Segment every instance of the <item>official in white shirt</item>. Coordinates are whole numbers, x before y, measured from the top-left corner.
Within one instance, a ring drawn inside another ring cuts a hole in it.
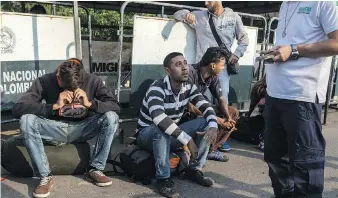
[[[279,15],[279,21],[276,33],[276,45],[269,54],[273,55],[275,63],[267,66],[267,99],[264,114],[266,123],[264,156],[269,168],[269,174],[276,197],[322,197],[324,186],[325,148],[325,140],[322,134],[321,117],[322,107],[326,95],[332,56],[338,54],[338,8],[333,1],[301,1],[282,2]]]

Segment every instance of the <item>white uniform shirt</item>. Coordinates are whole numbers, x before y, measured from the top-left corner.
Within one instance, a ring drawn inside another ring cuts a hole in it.
[[[324,103],[326,97],[327,87],[332,59],[332,57],[314,58],[301,57],[296,61],[291,60],[281,63],[276,63],[267,65],[267,91],[269,96],[276,98],[294,100],[308,102],[316,102],[316,93],[320,103]],[[338,30],[338,10],[334,2],[328,1],[306,1],[298,2],[294,1],[292,2],[283,2],[280,9],[278,26],[276,32],[276,46],[282,45],[299,44],[309,44],[323,41],[328,39],[327,34],[332,32]],[[286,33],[286,37],[282,37],[285,26],[287,24]]]

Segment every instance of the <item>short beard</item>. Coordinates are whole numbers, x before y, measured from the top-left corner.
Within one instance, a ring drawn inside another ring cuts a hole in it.
[[[208,11],[214,14],[216,11],[217,5],[216,4],[210,8],[208,8]]]

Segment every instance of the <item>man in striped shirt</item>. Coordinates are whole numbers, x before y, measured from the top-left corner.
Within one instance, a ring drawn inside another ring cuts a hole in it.
[[[149,88],[143,100],[143,104],[140,110],[140,117],[138,121],[138,127],[137,144],[143,149],[153,152],[155,161],[156,173],[157,182],[160,194],[166,197],[174,197],[178,195],[173,188],[173,182],[170,178],[170,165],[169,161],[170,145],[178,141],[183,145],[187,152],[191,152],[191,158],[190,163],[185,172],[188,178],[204,186],[213,186],[213,181],[209,178],[204,176],[200,170],[205,163],[210,144],[214,142],[217,136],[218,131],[215,112],[209,103],[207,102],[194,84],[188,81],[189,67],[183,55],[177,52],[173,52],[166,56],[163,63],[167,75],[164,79],[156,80]],[[179,126],[177,125],[181,118],[190,101],[194,105],[204,114],[204,118],[196,119],[185,123]],[[197,135],[196,141],[197,147],[192,137]]]

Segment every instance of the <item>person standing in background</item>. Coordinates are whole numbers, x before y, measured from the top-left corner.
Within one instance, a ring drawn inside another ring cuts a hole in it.
[[[208,10],[200,11],[195,11],[191,12],[185,9],[178,11],[174,13],[174,17],[176,20],[183,21],[189,24],[196,32],[197,41],[196,58],[196,63],[199,62],[206,51],[210,47],[218,47],[218,44],[215,39],[209,24],[209,17],[212,17],[213,23],[215,24],[215,28],[222,41],[226,46],[230,50],[236,37],[238,42],[238,46],[231,56],[227,61],[233,63],[238,62],[239,58],[243,56],[246,50],[249,43],[249,39],[245,28],[241,19],[239,15],[229,8],[224,8],[221,1],[206,1],[205,4]],[[227,71],[226,66],[224,70],[220,73],[219,78],[222,90],[222,94],[226,102],[228,103],[229,85],[230,77]],[[223,151],[230,151],[230,146],[225,142],[220,149]]]

